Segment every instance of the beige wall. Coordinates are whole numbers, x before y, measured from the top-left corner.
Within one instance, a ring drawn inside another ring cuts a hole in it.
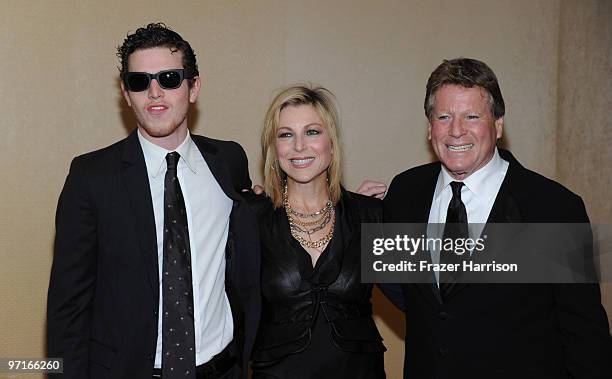
[[[610,196],[612,184],[612,120],[609,115],[612,105],[612,1],[564,1],[560,19],[559,67],[558,122],[556,145],[557,151],[557,177],[564,184],[583,197],[592,222],[604,225],[605,230],[612,230],[612,202]],[[600,263],[607,279],[612,278],[612,251],[608,250],[607,254],[601,256]],[[608,311],[608,315],[612,314],[612,283],[606,283],[602,285],[604,293],[603,302]],[[611,243],[609,239],[606,247],[610,250]]]
[[[105,146],[125,136],[134,123],[119,95],[115,51],[127,32],[150,21],[164,21],[190,41],[196,51],[205,85],[192,118],[194,131],[218,138],[239,140],[248,152],[252,176],[260,182],[258,135],[265,108],[275,89],[295,81],[309,81],[328,86],[339,98],[344,124],[346,186],[354,190],[364,177],[388,182],[398,171],[432,159],[426,140],[422,104],[426,77],[442,59],[465,55],[487,61],[498,75],[507,106],[505,143],[525,165],[564,183],[583,196],[594,221],[611,223],[612,209],[607,194],[611,185],[611,126],[611,2],[547,0],[495,1],[486,0],[442,1],[197,1],[38,1],[2,0],[0,15],[0,115],[0,165],[4,183],[0,190],[0,279],[0,356],[43,357],[46,290],[51,260],[55,204],[72,156]],[[402,356],[402,317],[377,295],[378,320],[390,352],[386,355],[389,378],[400,377]],[[612,310],[612,290],[607,291],[608,310]]]

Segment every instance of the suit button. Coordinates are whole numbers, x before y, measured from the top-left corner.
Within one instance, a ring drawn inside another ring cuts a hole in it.
[[[445,357],[447,356],[447,351],[443,348],[439,348],[439,350],[438,351],[440,356],[444,358]]]
[[[450,318],[450,316],[447,312],[441,311],[439,314],[439,318],[442,320],[446,320]]]

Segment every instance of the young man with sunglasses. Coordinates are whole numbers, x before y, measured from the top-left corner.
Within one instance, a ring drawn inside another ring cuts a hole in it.
[[[195,56],[188,42],[162,24],[150,24],[128,36],[117,51],[121,61],[121,91],[136,118],[137,128],[127,138],[101,150],[75,158],[59,200],[56,218],[56,237],[48,300],[48,355],[64,359],[64,378],[246,378],[247,365],[259,317],[259,257],[255,219],[239,195],[241,189],[251,187],[245,153],[238,144],[190,134],[188,127],[188,107],[197,100],[201,85]]]

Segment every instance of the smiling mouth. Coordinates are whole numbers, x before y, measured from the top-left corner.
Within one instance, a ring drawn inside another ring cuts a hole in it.
[[[452,152],[464,152],[469,150],[473,148],[474,146],[474,144],[466,144],[462,145],[447,145],[448,150],[449,150]]]
[[[292,164],[293,165],[298,167],[310,165],[309,164],[314,161],[315,157],[311,157],[309,158],[291,159],[289,160]]]

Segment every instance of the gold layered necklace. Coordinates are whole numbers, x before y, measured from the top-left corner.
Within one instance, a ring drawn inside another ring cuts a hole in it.
[[[332,239],[334,230],[334,215],[333,206],[329,198],[323,208],[313,213],[304,214],[296,211],[291,208],[288,198],[287,183],[285,183],[283,194],[283,203],[289,222],[291,234],[302,246],[319,250],[324,246]],[[319,240],[312,241],[311,235],[325,228],[331,222],[330,230]],[[307,234],[308,240],[302,237],[299,233]]]

